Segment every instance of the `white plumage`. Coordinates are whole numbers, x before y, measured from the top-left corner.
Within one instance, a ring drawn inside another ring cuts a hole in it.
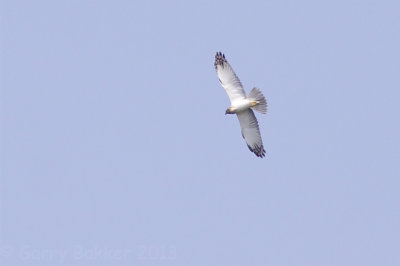
[[[256,118],[252,109],[264,114],[267,112],[267,103],[264,96],[258,88],[253,88],[247,97],[239,79],[226,59],[224,54],[218,52],[215,57],[215,67],[220,83],[227,93],[231,103],[231,106],[226,110],[226,114],[236,114],[240,123],[242,135],[251,151],[261,158],[265,156],[265,151],[263,145],[258,123]]]

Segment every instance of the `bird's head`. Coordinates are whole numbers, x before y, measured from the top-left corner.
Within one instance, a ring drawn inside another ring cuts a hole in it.
[[[225,115],[228,114],[234,114],[233,109],[232,111],[231,107],[230,107],[226,109]]]

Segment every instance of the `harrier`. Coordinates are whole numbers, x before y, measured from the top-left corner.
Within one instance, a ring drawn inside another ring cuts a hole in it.
[[[240,122],[242,136],[245,140],[249,149],[257,156],[261,158],[265,156],[265,152],[257,120],[254,114],[253,110],[257,111],[263,114],[267,113],[267,103],[265,98],[259,89],[255,87],[253,88],[247,97],[239,79],[226,59],[224,54],[217,52],[214,65],[219,79],[219,81],[227,93],[231,103],[225,114],[236,114]]]

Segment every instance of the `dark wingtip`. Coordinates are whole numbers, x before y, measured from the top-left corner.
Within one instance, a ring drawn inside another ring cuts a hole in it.
[[[266,152],[263,146],[259,146],[257,145],[253,148],[248,145],[247,145],[250,151],[254,153],[257,157],[261,158],[265,157]]]
[[[225,59],[225,55],[221,52],[220,51],[216,53],[215,58],[218,58]]]
[[[219,52],[216,53],[215,57],[215,61],[214,65],[216,68],[218,64],[219,65],[223,66],[225,62],[227,62],[224,54],[219,51]]]

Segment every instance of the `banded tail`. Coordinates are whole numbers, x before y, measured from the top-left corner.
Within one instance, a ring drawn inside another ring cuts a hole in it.
[[[254,100],[258,102],[257,103],[255,106],[251,107],[254,110],[259,112],[263,114],[266,114],[267,110],[267,103],[265,98],[261,91],[258,88],[254,87],[249,94],[247,98],[250,100]]]

